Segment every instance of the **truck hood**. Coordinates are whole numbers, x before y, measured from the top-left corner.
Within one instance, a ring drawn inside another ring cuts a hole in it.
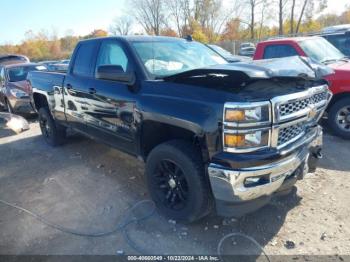
[[[220,65],[216,65],[211,67],[196,69],[174,75],[163,79],[163,83],[169,82],[182,85],[185,88],[193,87],[206,88],[220,92],[225,92],[224,96],[227,101],[233,100],[229,95],[229,93],[246,101],[255,101],[270,99],[276,96],[284,95],[299,92],[315,85],[327,84],[321,75],[324,73],[334,72],[328,68],[324,69],[322,65],[313,65],[303,58],[299,57],[291,57],[289,58],[257,61],[246,63],[240,63]],[[199,88],[197,93],[200,93]]]
[[[189,78],[197,78],[203,77],[203,75],[212,76],[229,75],[234,77],[240,76],[246,79],[261,79],[284,78],[292,78],[308,80],[317,80],[334,73],[332,69],[321,64],[316,63],[309,59],[296,56],[286,58],[274,59],[258,60],[247,62],[243,62],[231,64],[217,65],[209,67],[201,68],[188,71],[167,77],[163,80],[176,82],[179,80]]]
[[[8,88],[13,89],[18,89],[23,91],[27,93],[28,94],[32,93],[31,92],[30,87],[27,81],[25,80],[23,81],[13,82],[9,82],[8,84]]]

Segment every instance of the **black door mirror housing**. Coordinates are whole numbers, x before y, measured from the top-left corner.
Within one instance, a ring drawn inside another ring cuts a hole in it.
[[[129,85],[134,85],[135,81],[135,73],[133,72],[124,72],[123,68],[119,65],[102,65],[98,67],[95,75],[96,79],[108,80],[112,81],[116,81],[125,83]]]

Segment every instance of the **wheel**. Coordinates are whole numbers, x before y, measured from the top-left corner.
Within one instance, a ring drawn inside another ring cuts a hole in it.
[[[337,135],[341,137],[346,139],[350,139],[350,98],[343,98],[332,105],[329,111],[328,118],[328,123],[333,132]]]
[[[5,110],[9,113],[13,114],[14,112],[14,111],[9,101],[7,100],[9,99],[5,99]]]
[[[64,141],[66,134],[66,128],[55,123],[55,122],[48,108],[39,108],[39,122],[41,131],[44,138],[47,143],[52,146],[56,146],[61,145]]]
[[[147,159],[146,166],[146,174],[147,182],[151,197],[162,214],[170,218],[183,223],[191,223],[203,217],[209,213],[212,201],[211,192],[208,179],[205,176],[204,165],[202,161],[200,152],[190,143],[180,140],[174,140],[160,145],[153,149]]]

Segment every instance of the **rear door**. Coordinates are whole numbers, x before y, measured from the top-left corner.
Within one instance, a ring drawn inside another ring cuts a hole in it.
[[[65,112],[67,120],[72,127],[78,129],[83,132],[86,132],[86,114],[89,109],[86,101],[89,96],[89,91],[94,72],[96,54],[98,49],[99,41],[92,40],[94,41],[85,41],[80,43],[77,47],[73,58],[74,60],[71,68],[67,73],[65,80],[63,89],[64,95]]]
[[[94,78],[91,82],[90,92],[86,100],[87,107],[86,116],[89,133],[93,136],[98,138],[111,145],[134,155],[135,151],[135,134],[136,130],[134,116],[134,112],[135,104],[138,94],[131,91],[130,87],[125,83],[108,80],[102,80]],[[129,57],[128,53],[122,43],[116,39],[106,39],[101,43],[97,57],[95,72],[100,65],[113,65],[120,66],[126,72],[135,70]]]

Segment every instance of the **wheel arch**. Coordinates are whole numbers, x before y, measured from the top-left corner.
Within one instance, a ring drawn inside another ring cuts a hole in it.
[[[146,160],[150,152],[157,146],[163,143],[173,140],[183,140],[191,143],[195,147],[200,150],[203,161],[205,162],[209,159],[209,155],[208,150],[206,143],[205,135],[203,132],[199,132],[179,126],[159,122],[151,120],[147,120],[142,123],[140,139],[140,148],[142,159]]]
[[[336,103],[341,100],[346,98],[350,98],[350,92],[341,92],[343,93],[338,93],[334,95],[333,96],[328,106],[326,111],[329,112],[329,109]]]

